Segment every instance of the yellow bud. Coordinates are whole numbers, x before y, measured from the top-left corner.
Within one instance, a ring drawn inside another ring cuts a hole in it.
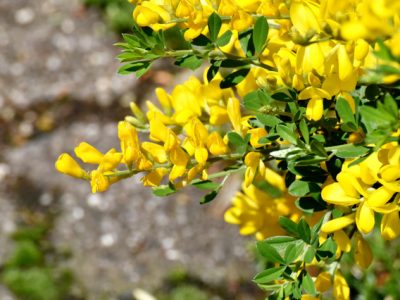
[[[87,176],[86,172],[82,169],[78,163],[68,154],[66,153],[62,153],[58,158],[55,164],[55,168],[60,172],[73,177],[78,178],[86,178]]]

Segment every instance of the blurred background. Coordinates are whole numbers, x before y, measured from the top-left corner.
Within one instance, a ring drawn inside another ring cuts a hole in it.
[[[103,151],[118,144],[116,122],[129,113],[129,102],[135,100],[140,103],[153,97],[153,89],[157,86],[172,87],[190,75],[169,67],[169,62],[160,64],[146,76],[138,80],[132,76],[124,77],[116,75],[119,64],[115,58],[119,51],[112,43],[119,42],[120,32],[130,31],[132,6],[124,0],[42,0],[38,1],[18,0],[0,0],[0,268],[0,300],[18,299],[41,300],[74,299],[202,300],[207,299],[258,299],[261,294],[249,279],[256,273],[251,238],[246,239],[239,236],[237,228],[224,223],[223,214],[237,185],[234,181],[223,195],[211,205],[200,207],[193,190],[170,198],[156,198],[134,178],[120,183],[103,194],[91,194],[89,184],[58,174],[53,165],[59,154],[65,151],[71,153],[79,141],[87,141]]]

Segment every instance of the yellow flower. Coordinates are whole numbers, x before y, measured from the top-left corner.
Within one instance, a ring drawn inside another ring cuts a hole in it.
[[[141,182],[142,181],[144,186],[152,186],[152,187],[160,185],[163,178],[169,171],[167,168],[157,168],[149,173],[145,176],[141,178]]]
[[[367,268],[371,263],[372,261],[373,255],[371,249],[369,245],[358,232],[355,235],[355,251],[354,255],[356,263],[363,269]]]
[[[346,281],[346,280],[340,272],[341,271],[336,271],[335,276],[334,274],[333,289],[333,294],[335,299],[338,300],[349,300],[350,298],[350,289]]]
[[[90,174],[91,180],[90,184],[91,182],[92,193],[102,192],[106,191],[109,187],[110,186],[110,182],[108,178],[105,176],[101,170],[93,170]]]
[[[250,129],[246,132],[251,134],[250,143],[254,148],[258,148],[266,145],[266,143],[259,143],[259,140],[263,137],[264,137],[268,134],[264,127],[260,128],[256,128]]]
[[[81,142],[74,150],[77,157],[81,159],[84,163],[98,164],[100,163],[104,155],[98,150],[96,148],[85,142]]]
[[[156,162],[161,164],[167,162],[167,154],[163,146],[159,145],[155,143],[149,142],[143,142],[141,145],[141,146],[145,151],[149,153],[154,160]]]
[[[307,105],[306,111],[306,115],[307,119],[317,121],[321,119],[323,114],[323,99],[330,99],[331,97],[325,90],[313,87],[308,87],[301,91],[298,97],[299,100],[303,100],[310,99]]]
[[[229,118],[230,121],[234,129],[237,133],[241,134],[241,120],[240,103],[238,99],[233,97],[228,99],[227,110]]]
[[[321,272],[317,277],[315,281],[315,287],[317,290],[318,291],[322,293],[328,291],[331,287],[332,285],[331,280],[332,282],[332,278],[329,272]]]
[[[137,24],[142,27],[147,26],[155,25],[160,22],[166,22],[170,20],[170,16],[168,12],[160,6],[153,3],[149,1],[146,1],[137,6],[136,6],[133,12],[133,16]],[[174,24],[169,24],[161,28],[167,29],[166,28],[174,26]]]
[[[290,8],[290,19],[298,32],[303,36],[308,36],[321,31],[319,12],[319,6],[316,2],[307,0],[303,1],[296,0],[292,2]]]
[[[261,154],[257,152],[249,152],[246,156],[244,161],[246,166],[247,166],[245,174],[245,178],[244,183],[246,187],[250,186],[252,183],[257,173],[260,164],[263,164],[261,160]]]
[[[392,240],[396,238],[400,235],[400,222],[399,213],[397,209],[395,211],[384,215],[381,222],[381,231],[382,237],[386,240]]]
[[[229,150],[227,146],[218,132],[214,131],[208,136],[207,141],[207,147],[209,151],[212,155],[222,155],[228,153]]]
[[[65,153],[62,153],[58,158],[55,164],[55,168],[60,172],[73,177],[78,178],[85,178],[87,177],[87,173],[80,166],[69,154]]]
[[[118,136],[120,140],[121,149],[123,154],[123,158],[126,164],[129,166],[138,159],[140,151],[139,144],[139,140],[136,129],[128,121],[122,121],[118,123]]]

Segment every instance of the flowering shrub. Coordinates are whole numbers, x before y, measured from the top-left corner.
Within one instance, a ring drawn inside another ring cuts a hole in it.
[[[118,72],[142,76],[160,57],[173,59],[176,65],[195,70],[205,62],[209,63],[202,80],[192,77],[168,93],[163,88],[156,89],[159,106],[147,101],[147,109],[144,113],[135,103],[131,103],[132,113],[117,125],[121,151],[112,148],[105,154],[84,142],[75,147],[75,155],[85,163],[98,166],[88,173],[69,154],[63,153],[56,162],[56,169],[68,175],[90,181],[93,193],[102,192],[118,181],[140,173],[144,185],[152,188],[155,195],[167,196],[189,185],[209,191],[200,201],[203,205],[214,199],[228,177],[235,173],[244,173],[243,183],[225,214],[225,221],[239,226],[241,235],[256,235],[258,252],[268,261],[266,269],[254,277],[254,281],[263,289],[278,299],[319,299],[331,293],[335,299],[350,299],[350,290],[340,269],[343,253],[351,252],[360,268],[367,268],[373,259],[371,249],[364,237],[378,225],[382,239],[393,240],[400,235],[399,201],[400,193],[399,103],[400,99],[400,2],[385,0],[334,1],[328,0],[143,0],[131,1],[135,6],[133,13],[135,24],[132,34],[123,34],[124,42],[117,44],[124,50],[118,57],[124,64]]]

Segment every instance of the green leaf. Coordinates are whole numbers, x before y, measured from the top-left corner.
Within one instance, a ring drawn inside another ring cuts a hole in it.
[[[219,70],[219,66],[211,65],[207,71],[207,76],[206,74],[208,82],[210,82],[217,74]]]
[[[257,274],[253,279],[253,281],[259,284],[262,284],[270,282],[276,280],[281,279],[281,275],[282,275],[286,268],[285,266],[281,267],[278,267],[267,269]]]
[[[310,137],[308,126],[305,120],[306,119],[302,119],[299,124],[299,128],[304,140],[306,144],[309,144],[309,135]]]
[[[327,157],[327,154],[322,143],[314,139],[313,139],[310,144],[311,151],[315,154],[321,157]]]
[[[268,95],[262,91],[261,90],[257,90],[249,93],[244,96],[243,100],[244,106],[247,110],[254,111],[258,111],[262,109],[265,106],[269,105],[270,101],[270,99]]]
[[[220,86],[221,89],[229,88],[234,86],[238,84],[245,79],[250,70],[250,68],[242,68],[230,74],[221,81]]]
[[[192,69],[190,70],[195,70],[201,66],[203,62],[203,60],[195,55],[186,55],[188,56],[180,57],[176,58],[175,65],[185,68]]]
[[[293,243],[288,245],[285,251],[284,258],[286,264],[289,264],[295,261],[303,252],[306,245],[302,242],[301,243],[295,244]]]
[[[299,235],[297,229],[297,223],[296,223],[290,219],[286,217],[282,216],[279,219],[279,223],[281,227],[287,231],[289,233],[294,234],[292,235],[297,236]]]
[[[271,95],[272,98],[279,101],[288,102],[293,102],[295,99],[290,95],[284,92],[278,92],[276,93]]]
[[[355,131],[359,128],[358,127],[355,121],[354,115],[351,108],[349,104],[344,98],[340,97],[336,102],[336,112],[337,110],[339,116],[343,121],[342,128],[343,126],[342,130],[347,131]]]
[[[303,197],[295,201],[296,206],[301,210],[307,213],[312,213],[325,210],[327,207],[326,202],[324,202],[320,196],[320,192],[321,188],[316,184],[314,183],[310,183],[313,184],[312,189],[316,189],[312,192],[314,196],[315,197]],[[318,199],[316,199],[315,195],[317,195]]]
[[[391,122],[396,121],[392,114],[389,113],[384,110],[379,110],[375,108],[365,105],[361,107],[360,108],[360,112],[362,121],[365,125],[368,131],[369,132],[373,131],[379,127],[389,127]]]
[[[250,137],[250,134],[247,134],[245,138],[242,138],[238,133],[234,132],[229,132],[228,135],[228,139],[229,143],[235,147],[237,152],[240,153],[244,154],[247,148]]]
[[[225,68],[235,68],[245,66],[250,64],[246,61],[234,59],[226,59],[221,61],[220,62],[220,67]]]
[[[135,72],[138,78],[147,72],[151,65],[151,62],[149,61],[144,61],[142,62],[135,62],[127,64],[119,68],[118,73],[122,75],[127,75]]]
[[[203,180],[205,181],[201,181],[192,183],[192,185],[196,187],[197,188],[205,190],[213,190],[218,188],[219,186],[219,184],[210,180]]]
[[[173,186],[167,185],[160,185],[162,186],[153,187],[152,190],[154,195],[160,197],[162,197],[170,195],[175,193],[176,191]]]
[[[248,30],[239,34],[239,41],[244,53],[245,53],[247,57],[249,57],[253,56],[254,51],[254,47],[253,43],[250,43],[250,42],[252,38],[252,29]]]
[[[297,139],[296,132],[291,129],[286,125],[278,124],[276,127],[277,132],[282,139],[287,141],[295,145],[297,144]]]
[[[201,34],[193,40],[191,41],[192,45],[203,47],[207,47],[212,46],[212,43],[210,39],[204,35],[202,34]]]
[[[319,248],[317,251],[317,255],[321,258],[332,258],[336,254],[336,250],[337,246],[336,244],[330,236]]]
[[[386,93],[386,94],[384,98],[384,105],[387,111],[393,115],[393,117],[398,118],[398,107],[397,103],[389,93]]]
[[[268,261],[274,263],[285,263],[285,262],[276,249],[267,243],[263,242],[265,243],[258,242],[260,243],[257,243],[257,249],[260,254]]]
[[[357,146],[353,144],[348,144],[344,147],[340,147],[335,153],[336,156],[342,158],[354,158],[365,155],[366,154],[371,150],[370,148],[362,146]]]
[[[210,202],[215,199],[218,194],[219,190],[214,190],[204,196],[200,199],[200,204],[206,204]]]
[[[305,220],[303,219],[301,219],[299,223],[297,225],[297,231],[299,235],[300,238],[307,243],[310,243],[311,237],[311,231],[309,226]]]
[[[302,280],[302,286],[305,291],[309,294],[312,295],[316,295],[316,290],[314,282],[311,277],[307,272],[303,277]]]
[[[259,121],[264,125],[270,127],[274,127],[280,123],[282,123],[282,120],[272,115],[262,114],[257,114],[256,116]]]
[[[213,12],[210,16],[208,20],[208,25],[209,33],[211,41],[215,42],[217,38],[220,30],[221,29],[222,21],[220,17],[217,13]]]
[[[269,29],[268,21],[267,20],[265,16],[260,16],[255,23],[253,31],[253,40],[255,51],[260,54],[263,50],[267,40]]]
[[[303,257],[305,263],[310,263],[314,260],[315,254],[315,250],[314,248],[310,246],[306,251],[304,255],[304,259]]]
[[[310,193],[311,192],[316,192],[320,191],[320,187],[316,183],[312,182],[308,182],[299,180],[295,180],[288,188],[288,192],[292,195],[298,197],[302,197]]]
[[[232,35],[232,31],[228,30],[225,32],[215,41],[218,47],[222,47],[226,45],[230,42]]]

